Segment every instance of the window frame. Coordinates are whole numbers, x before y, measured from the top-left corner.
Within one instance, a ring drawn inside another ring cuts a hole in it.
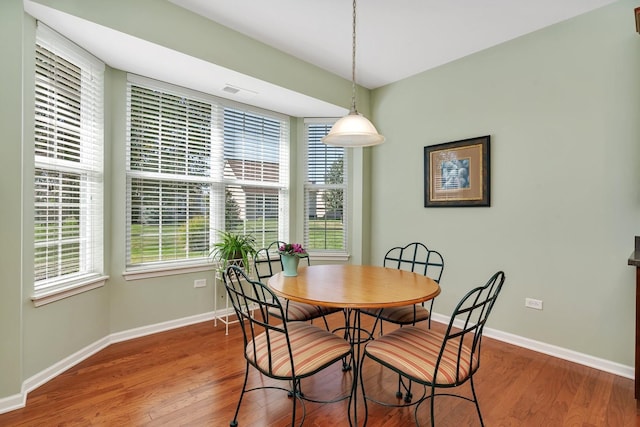
[[[127,280],[133,280],[214,269],[208,253],[202,257],[140,263],[130,263],[130,230],[132,219],[129,206],[131,202],[129,180],[131,175],[145,176],[144,173],[130,171],[130,86],[134,85],[208,103],[215,106],[217,113],[212,115],[211,144],[211,166],[209,175],[205,179],[211,187],[209,202],[208,213],[218,212],[208,216],[209,232],[208,244],[210,248],[217,239],[217,230],[223,230],[225,206],[225,189],[231,186],[255,187],[277,189],[279,204],[278,231],[278,240],[288,239],[290,223],[289,210],[291,193],[289,172],[290,140],[290,120],[288,116],[192,90],[137,75],[128,74],[127,83],[127,129],[126,164],[127,184],[126,199],[127,209],[126,226],[125,271],[122,276]],[[230,167],[225,149],[224,117],[226,109],[240,111],[248,115],[253,115],[278,122],[281,127],[279,146],[279,183],[264,183],[245,178],[236,180],[228,176]]]
[[[38,21],[34,50],[34,100],[33,169],[34,236],[33,293],[31,299],[36,307],[73,295],[103,286],[108,278],[104,271],[104,63]],[[77,225],[68,222],[69,211],[74,212]],[[49,252],[56,252],[55,267],[49,259]],[[64,256],[74,261],[71,267],[63,260]],[[40,265],[39,250],[45,252]],[[57,212],[52,221],[48,212]],[[36,240],[43,232],[46,238]],[[71,253],[65,247],[75,247]]]
[[[345,261],[349,259],[350,249],[351,230],[349,218],[349,209],[351,204],[350,179],[350,151],[343,147],[343,184],[313,184],[309,182],[310,150],[309,125],[316,125],[327,126],[328,130],[339,118],[304,118],[303,142],[304,150],[304,164],[303,171],[304,183],[302,192],[303,206],[303,243],[311,255],[315,259],[321,259],[325,261]],[[308,191],[314,191],[319,189],[323,190],[340,189],[343,191],[343,204],[342,208],[343,222],[343,234],[342,239],[344,248],[335,250],[329,249],[315,249],[310,247],[309,242],[309,206],[307,202]]]

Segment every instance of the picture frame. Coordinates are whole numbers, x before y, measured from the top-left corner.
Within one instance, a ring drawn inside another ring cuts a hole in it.
[[[424,146],[424,207],[490,207],[490,135],[478,137],[428,146]]]

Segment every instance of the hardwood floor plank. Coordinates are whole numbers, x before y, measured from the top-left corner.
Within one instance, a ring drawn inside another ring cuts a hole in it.
[[[57,426],[227,426],[233,417],[244,378],[245,364],[239,325],[231,325],[228,337],[224,333],[224,325],[213,326],[212,321],[111,345],[30,393],[25,408],[0,415],[0,426],[14,427]],[[486,426],[603,426],[620,427],[640,425],[638,405],[633,396],[634,386],[631,380],[486,338],[483,342],[481,367],[476,376],[476,388]],[[238,420],[240,426],[255,427],[289,426],[292,400],[283,391],[265,390],[247,393]],[[435,403],[436,426],[479,426],[474,405],[460,399],[437,397]],[[352,372],[343,373],[338,363],[321,374],[302,381],[303,391],[309,396],[337,397],[351,385]],[[346,424],[347,405],[345,401],[331,404],[305,403],[306,415],[305,426],[338,427]],[[369,427],[396,427],[414,425],[414,407],[390,408],[369,402]],[[366,389],[394,401],[398,375],[372,364],[363,371]],[[273,380],[261,378],[254,370],[249,377],[250,384],[288,385]],[[424,402],[418,412],[422,425],[428,425],[430,416],[429,402]],[[330,316],[332,328],[343,323],[342,313]],[[461,390],[466,396],[471,394],[466,384]],[[393,326],[384,324],[385,331],[393,330]],[[413,387],[415,396],[422,388]],[[303,412],[298,404],[300,421]],[[434,330],[443,327],[434,323]]]

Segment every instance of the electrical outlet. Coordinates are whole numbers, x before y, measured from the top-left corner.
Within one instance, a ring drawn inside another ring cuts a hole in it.
[[[207,283],[207,280],[205,279],[198,279],[194,280],[194,288],[201,288],[206,287]]]
[[[525,307],[526,307],[538,310],[542,310],[543,308],[543,302],[544,301],[531,298],[525,298]]]

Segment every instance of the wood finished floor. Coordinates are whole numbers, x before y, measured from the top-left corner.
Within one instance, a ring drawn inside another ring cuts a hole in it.
[[[242,341],[238,325],[232,325],[227,336],[221,323],[216,327],[210,321],[111,345],[30,393],[25,408],[0,415],[0,426],[228,426],[233,416],[243,379],[245,364],[242,354]],[[640,418],[631,380],[500,342],[484,337],[481,367],[476,376],[476,387],[486,426],[640,426]],[[240,411],[239,427],[289,426],[291,402],[284,392],[258,391],[246,395]],[[479,426],[473,404],[457,399],[444,397],[436,399],[435,418],[437,426]],[[303,391],[310,396],[337,396],[350,385],[351,376],[335,365],[328,372],[303,381]],[[306,404],[305,426],[346,426],[347,403],[341,402],[332,404]],[[413,408],[392,409],[369,403],[369,426],[397,427],[414,425]],[[365,387],[379,396],[393,396],[397,377],[370,364],[365,370]],[[418,412],[422,427],[429,424],[430,412],[426,404]],[[249,379],[252,384],[277,382],[263,379],[253,373]],[[343,321],[340,313],[331,316],[331,324],[336,327]],[[464,393],[469,394],[469,386],[462,386]]]

